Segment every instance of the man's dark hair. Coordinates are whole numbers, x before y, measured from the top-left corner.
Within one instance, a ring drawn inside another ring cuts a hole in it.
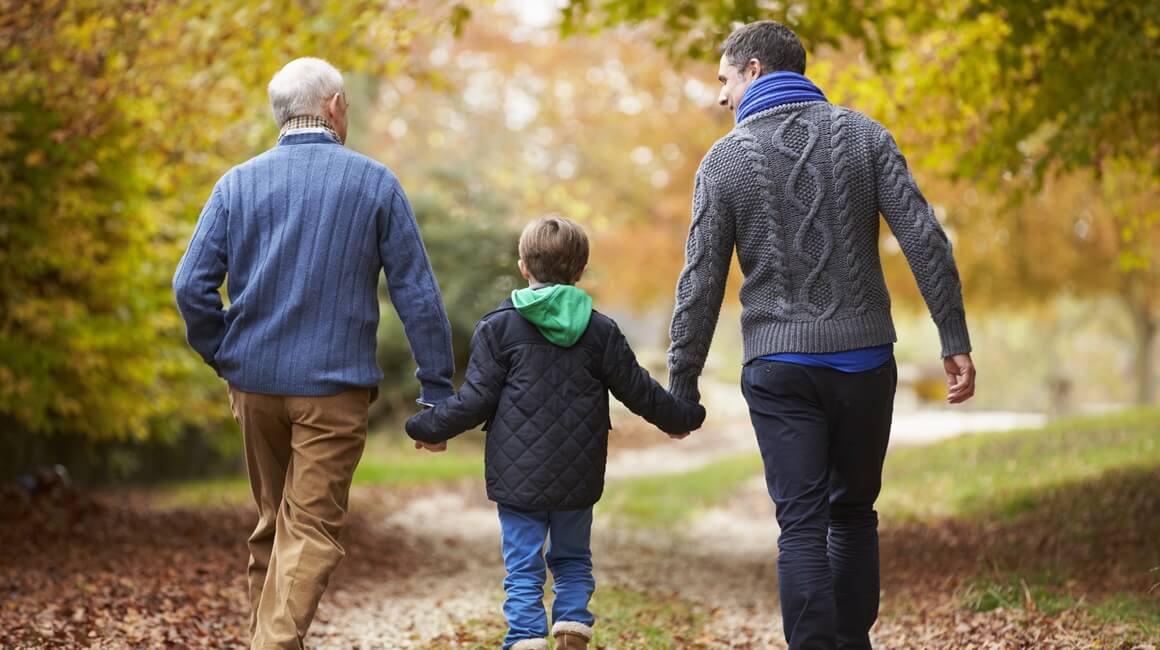
[[[798,36],[789,28],[777,22],[768,20],[750,23],[738,28],[729,36],[720,49],[728,62],[743,72],[750,59],[756,59],[762,63],[762,75],[780,71],[788,71],[804,74],[806,66],[806,55],[805,50]]]

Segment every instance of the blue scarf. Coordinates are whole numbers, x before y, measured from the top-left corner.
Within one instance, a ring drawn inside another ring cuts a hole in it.
[[[747,88],[736,110],[735,118],[737,123],[754,114],[784,104],[815,101],[827,101],[826,97],[818,87],[804,75],[787,71],[778,71],[758,78]]]

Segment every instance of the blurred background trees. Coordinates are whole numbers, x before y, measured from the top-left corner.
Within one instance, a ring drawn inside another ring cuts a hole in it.
[[[299,55],[322,55],[346,72],[353,119],[350,145],[393,167],[413,201],[453,322],[460,368],[474,323],[517,284],[515,238],[525,221],[548,211],[583,221],[593,238],[592,268],[585,282],[603,309],[614,311],[654,364],[660,364],[676,277],[681,267],[693,173],[702,155],[733,123],[716,104],[715,47],[736,23],[768,17],[790,23],[810,49],[809,72],[833,100],[864,111],[894,130],[955,244],[976,336],[996,384],[979,406],[1051,409],[1066,384],[1072,401],[1155,402],[1160,308],[1160,133],[1159,6],[1106,0],[901,0],[764,2],[760,0],[505,2],[310,1],[290,3],[169,0],[0,0],[0,415],[0,476],[55,457],[106,475],[168,474],[166,453],[203,472],[236,444],[220,382],[188,349],[169,291],[169,279],[212,183],[232,165],[269,147],[277,136],[266,104],[265,83],[281,65]],[[384,310],[379,358],[387,375],[378,414],[411,408],[413,365],[397,319]],[[922,310],[903,258],[886,235],[884,247],[890,285],[902,313]],[[898,354],[929,364],[923,330],[905,337]],[[731,324],[724,320],[718,337],[728,346]]]
[[[192,432],[231,430],[228,414],[219,408],[222,390],[215,376],[188,354],[169,288],[169,279],[211,185],[228,167],[269,146],[274,136],[263,89],[274,72],[298,53],[324,50],[337,66],[385,76],[401,68],[414,35],[452,27],[462,17],[456,5],[338,0],[308,3],[81,0],[4,0],[0,22],[0,211],[0,426],[4,463],[15,469],[45,454],[107,447],[116,456],[119,441],[174,441]],[[120,471],[137,471],[131,458]]]
[[[1160,318],[1160,204],[1157,187],[1160,164],[1160,5],[1102,0],[955,0],[947,3],[918,0],[805,0],[780,4],[751,0],[704,0],[671,3],[628,0],[569,0],[563,11],[565,33],[577,33],[624,24],[648,26],[655,42],[680,58],[715,60],[721,55],[715,48],[736,24],[765,19],[782,21],[796,30],[812,54],[810,76],[820,60],[831,99],[849,102],[894,129],[922,175],[947,184],[928,194],[944,208],[941,217],[956,230],[968,298],[986,308],[1040,304],[1055,295],[1115,295],[1133,326],[1135,402],[1154,403],[1157,398],[1155,361]]]

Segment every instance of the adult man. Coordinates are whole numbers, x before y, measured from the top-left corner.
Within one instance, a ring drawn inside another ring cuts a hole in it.
[[[725,42],[719,68],[720,104],[736,112],[736,127],[709,150],[697,173],[686,263],[678,284],[669,355],[670,389],[676,396],[698,399],[697,383],[717,320],[732,252],[735,246],[745,278],[740,292],[745,363],[742,386],[765,465],[767,484],[780,524],[778,571],[784,631],[791,648],[870,647],[868,632],[877,616],[879,595],[876,500],[889,433],[897,377],[892,348],[895,337],[878,251],[879,212],[884,216],[907,258],[940,333],[951,404],[973,396],[974,376],[959,280],[947,238],[915,183],[891,135],[881,125],[854,111],[831,104],[805,75],[805,51],[795,33],[782,25],[766,20],[739,28]]]
[[[344,552],[337,539],[344,522],[351,478],[365,445],[368,407],[383,376],[374,356],[379,315],[378,276],[384,269],[392,302],[403,322],[418,368],[422,403],[433,404],[451,396],[453,363],[449,322],[409,204],[394,174],[382,165],[345,148],[347,107],[341,74],[324,60],[304,58],[290,62],[272,78],[268,90],[275,121],[282,131],[276,147],[229,171],[215,186],[175,276],[174,289],[192,347],[228,382],[231,408],[243,431],[248,471],[260,519],[249,540],[250,627],[252,648],[300,647],[328,580]],[[217,290],[228,273],[229,308],[224,310]]]

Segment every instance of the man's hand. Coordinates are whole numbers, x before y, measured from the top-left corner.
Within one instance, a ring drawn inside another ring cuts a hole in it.
[[[676,440],[680,440],[685,438],[689,436],[691,432],[684,432],[682,433],[673,433],[667,434],[670,438]]]
[[[415,449],[425,449],[433,453],[445,452],[447,449],[447,442],[445,441],[437,444],[433,444],[420,441],[415,441]]]
[[[976,372],[969,354],[958,354],[944,359],[944,367],[947,377],[948,394],[947,401],[952,404],[962,403],[974,396]]]

